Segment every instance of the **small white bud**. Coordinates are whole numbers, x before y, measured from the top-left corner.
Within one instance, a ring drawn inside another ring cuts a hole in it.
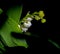
[[[32,18],[28,17],[27,20],[28,21],[32,21]]]
[[[29,28],[32,24],[29,20],[26,24],[26,22],[24,22],[24,27],[25,27]]]
[[[27,28],[22,28],[22,31],[25,32],[29,29]]]

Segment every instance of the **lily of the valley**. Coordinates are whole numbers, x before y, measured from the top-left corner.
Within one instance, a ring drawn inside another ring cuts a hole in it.
[[[29,20],[28,22],[24,22],[23,26],[24,24],[24,27],[29,28],[32,24]]]
[[[25,20],[27,21],[22,24],[23,25],[21,29],[22,29],[23,32],[25,32],[29,29],[28,28],[32,26],[31,20],[32,22],[33,19],[29,17]]]
[[[23,32],[26,32],[29,29],[29,27],[31,27],[32,26],[32,23],[31,22],[34,19],[38,21],[38,20],[41,20],[41,23],[45,23],[46,22],[46,19],[44,19],[45,14],[44,13],[43,11],[35,12],[32,15],[31,14],[29,14],[29,11],[25,18],[23,18],[23,20],[22,20],[23,24],[20,25],[19,27],[21,26],[21,28]],[[29,17],[28,16],[29,16]],[[28,18],[27,17],[28,17]]]

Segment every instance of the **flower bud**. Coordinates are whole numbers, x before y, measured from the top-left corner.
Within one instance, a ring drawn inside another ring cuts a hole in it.
[[[30,21],[26,22],[24,22],[24,27],[27,27],[28,28],[32,25]]]
[[[39,15],[42,19],[45,15],[43,11],[39,11]]]
[[[46,22],[46,19],[41,19],[41,22],[44,23]]]
[[[32,21],[32,18],[28,17],[27,20],[28,21]]]
[[[21,28],[23,32],[26,32],[28,29],[29,28]]]

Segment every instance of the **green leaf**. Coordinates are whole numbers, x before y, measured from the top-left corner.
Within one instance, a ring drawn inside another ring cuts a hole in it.
[[[4,45],[3,45],[1,41],[0,42],[0,49],[4,51],[5,51]]]
[[[19,6],[12,7],[8,9],[6,14],[7,14],[9,18],[13,18],[13,20],[15,20],[18,24],[22,13],[22,6],[23,5]]]
[[[24,38],[23,40],[22,40],[14,38],[11,34],[11,32],[22,33],[22,31],[20,27],[17,25],[19,25],[18,22],[19,24],[19,19],[21,15],[22,5],[19,9],[18,5],[17,7],[12,8],[7,11],[8,18],[4,25],[3,26],[1,30],[0,28],[0,34],[2,37],[4,44],[5,42],[8,47],[23,46],[27,48],[28,46]]]
[[[26,49],[28,46],[25,39],[17,39],[13,37],[14,38],[12,38],[15,44],[17,44],[17,46],[24,46]]]
[[[12,37],[11,35],[11,31],[12,32],[22,33],[21,29],[17,26],[19,25],[12,19],[10,17],[4,26],[3,29],[0,30],[0,33],[2,37],[6,43],[9,47],[19,46],[23,46],[26,47],[27,45],[26,41],[22,42],[23,41],[19,40],[19,43],[17,39]],[[24,45],[22,44],[20,43],[24,43]],[[18,42],[19,44],[20,45],[17,44]],[[17,42],[16,44],[14,43]],[[15,40],[16,40],[16,41],[15,42]]]

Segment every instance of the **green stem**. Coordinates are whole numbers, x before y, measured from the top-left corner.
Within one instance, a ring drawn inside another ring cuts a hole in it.
[[[48,40],[48,41],[58,48],[60,49],[60,46],[56,43],[53,41],[49,39]]]

